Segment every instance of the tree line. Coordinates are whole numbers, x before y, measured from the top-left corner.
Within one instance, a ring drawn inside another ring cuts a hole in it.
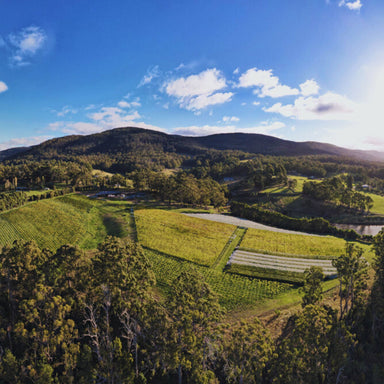
[[[383,374],[382,335],[384,331],[382,290],[383,285],[384,231],[375,239],[376,261],[376,281],[367,305],[366,295],[367,265],[359,248],[348,243],[345,254],[335,260],[339,281],[339,311],[321,303],[322,295],[322,271],[315,267],[307,271],[303,292],[302,310],[288,319],[280,336],[275,340],[257,318],[229,324],[223,322],[224,311],[219,302],[218,297],[193,268],[177,277],[169,289],[171,293],[160,301],[155,290],[156,282],[148,260],[138,244],[110,237],[100,244],[96,252],[88,253],[69,245],[63,246],[54,253],[39,249],[34,242],[25,243],[18,241],[0,251],[0,382],[16,384],[27,383],[217,383],[344,383],[373,382],[372,376]],[[364,369],[356,376],[356,358],[360,357],[362,345],[368,348],[374,360],[363,359]],[[371,333],[367,341],[361,337],[366,332]],[[361,381],[362,373],[369,379]]]
[[[198,179],[193,175],[182,171],[174,175],[168,175],[146,169],[136,171],[132,176],[135,189],[139,191],[146,191],[156,194],[161,201],[172,203],[172,201],[187,204],[203,206],[213,205],[215,207],[221,207],[227,203],[227,188],[216,181],[209,177]]]
[[[61,189],[57,189],[51,190],[41,193],[28,194],[24,192],[20,191],[16,192],[4,192],[0,193],[0,212],[15,208],[21,207],[28,202],[41,200],[65,195],[73,192],[76,190],[73,188],[63,188]]]
[[[294,218],[275,211],[264,209],[256,205],[250,205],[240,202],[233,201],[231,204],[231,214],[239,217],[284,229],[320,234],[327,234],[344,238],[347,240],[351,240],[362,239],[366,241],[372,241],[372,236],[360,236],[356,231],[350,230],[343,230],[336,227],[327,220],[323,218]]]
[[[325,201],[343,205],[348,208],[357,209],[362,211],[366,210],[369,211],[373,205],[373,201],[371,197],[365,194],[355,191],[353,187],[353,177],[350,175],[343,175],[325,179],[320,182],[312,182],[314,181],[305,182],[303,186],[303,195],[321,201]]]

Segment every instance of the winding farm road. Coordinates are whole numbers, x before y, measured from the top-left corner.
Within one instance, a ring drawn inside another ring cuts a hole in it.
[[[187,215],[193,217],[214,221],[229,224],[247,228],[252,228],[256,229],[272,231],[276,232],[292,234],[303,235],[315,236],[324,237],[324,235],[319,235],[302,232],[282,229],[275,227],[264,225],[259,223],[244,219],[232,216],[219,214],[199,213],[184,213]]]

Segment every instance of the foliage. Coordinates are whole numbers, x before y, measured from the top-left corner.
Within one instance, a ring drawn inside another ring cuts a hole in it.
[[[218,302],[217,295],[213,292],[208,284],[203,281],[202,277],[195,271],[189,272],[185,271],[178,276],[172,283],[171,288],[173,294],[169,296],[166,303],[172,322],[168,344],[171,366],[177,371],[180,384],[182,381],[182,376],[184,372],[190,372],[193,376],[194,372],[203,369],[206,356],[204,352],[206,343],[211,333],[211,329],[220,319],[222,312]]]
[[[367,286],[367,277],[368,263],[362,256],[364,252],[362,248],[358,247],[351,243],[346,243],[345,253],[333,261],[333,265],[337,268],[338,273],[339,285],[340,309],[340,318],[342,319],[351,313],[355,315],[354,312],[362,306],[364,298],[364,291]]]
[[[306,273],[304,285],[301,291],[304,293],[303,298],[302,306],[304,307],[311,304],[318,304],[321,300],[323,296],[323,291],[321,283],[324,279],[324,275],[322,269],[322,268],[312,266]]]
[[[132,177],[134,181],[134,185],[137,190],[145,191],[149,191],[156,194],[162,201],[170,202],[174,201],[186,204],[205,206],[212,205],[215,207],[221,207],[227,203],[227,199],[225,195],[227,191],[226,188],[210,178],[204,178],[198,179],[191,174],[180,172],[175,176],[151,171],[147,169],[143,169],[133,173]]]
[[[339,340],[336,313],[329,308],[309,304],[304,308],[302,312],[294,316],[287,324],[287,328],[286,333],[280,342],[277,349],[277,357],[271,368],[272,381],[275,383],[294,384],[306,383],[321,384],[329,382],[335,382],[339,369],[345,361],[347,348],[351,342],[345,343]],[[344,340],[352,340],[347,333],[342,336]]]
[[[264,370],[271,359],[274,351],[274,346],[270,335],[257,318],[249,321],[244,321],[232,326],[228,330],[228,334],[224,340],[223,356],[224,364],[224,371],[226,375],[226,382],[231,383],[258,383],[262,382]]]
[[[326,220],[322,218],[314,218],[310,219],[306,218],[293,218],[282,214],[278,212],[272,211],[238,202],[231,202],[231,213],[235,216],[241,217],[261,223],[270,225],[281,228],[312,233],[325,234],[343,237],[349,240],[355,240],[359,238],[359,236],[355,231],[349,230],[341,230],[332,225]]]
[[[347,206],[349,208],[354,208],[362,211],[366,210],[369,211],[373,206],[373,201],[370,196],[353,190],[351,181],[348,177],[343,175],[326,179],[319,183],[309,182],[304,183],[303,190],[303,195],[322,201],[329,201]]]

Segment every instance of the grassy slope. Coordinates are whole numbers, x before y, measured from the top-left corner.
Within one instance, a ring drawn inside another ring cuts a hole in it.
[[[303,185],[305,181],[321,181],[319,180],[311,180],[306,177],[300,176],[298,176],[288,175],[288,179],[295,179],[297,182],[297,184],[293,191],[292,191],[286,186],[277,186],[265,189],[260,192],[263,193],[271,193],[288,194],[292,194],[292,192],[296,193],[301,193],[303,188]]]
[[[178,213],[161,210],[149,210],[135,210],[135,216],[139,242],[144,246],[179,258],[184,259],[203,265],[210,266],[214,263],[230,237],[234,231],[236,227],[232,225],[212,222],[207,220],[192,218]]]
[[[384,215],[384,197],[382,196],[371,193],[365,193],[373,199],[373,206],[371,210],[371,213],[375,213],[377,214]]]
[[[118,211],[122,209],[115,203],[103,204],[97,201],[92,201],[82,196],[76,195],[71,195],[37,202],[0,214],[0,245],[9,244],[18,239],[29,240],[35,240],[39,246],[53,250],[64,244],[75,244],[86,249],[93,249],[104,239],[106,235],[111,234],[123,237],[129,235],[128,228],[129,216],[122,216]]]
[[[223,249],[222,257],[209,267],[198,265],[190,260],[180,260],[187,254],[194,254],[194,243],[193,238],[196,234],[196,227],[202,224],[200,219],[190,218],[194,224],[189,228],[181,224],[185,222],[185,216],[171,212],[147,209],[149,210],[140,210],[135,213],[139,236],[139,240],[144,236],[153,242],[151,247],[146,252],[155,272],[159,287],[166,294],[170,294],[169,288],[172,281],[184,270],[192,268],[197,269],[220,296],[220,301],[228,310],[241,311],[251,308],[268,306],[266,303],[273,299],[277,307],[300,301],[300,295],[294,285],[278,281],[269,280],[265,278],[249,278],[236,271],[229,273],[231,269],[223,269],[227,260],[236,241],[232,240]],[[180,236],[184,236],[180,243],[183,248],[173,257],[166,252],[170,244]],[[237,229],[228,239],[235,234],[242,237],[244,230]],[[279,241],[282,234],[275,233],[275,241]],[[335,286],[337,282],[324,282],[323,284]],[[328,238],[315,237],[318,242]],[[269,235],[269,231],[260,231]],[[222,223],[212,223],[216,226]],[[161,237],[160,232],[166,234]],[[344,242],[340,242],[344,247]]]
[[[249,229],[246,234],[241,244],[241,247],[261,251],[264,253],[309,256],[322,256],[325,258],[333,258],[338,256],[344,251],[345,245],[345,241],[342,239],[329,236],[310,236],[275,232],[255,229]]]

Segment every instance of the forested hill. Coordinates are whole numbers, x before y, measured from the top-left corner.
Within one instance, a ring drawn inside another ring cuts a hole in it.
[[[152,160],[159,156],[167,161],[176,160],[180,161],[180,157],[206,153],[207,150],[231,150],[268,155],[290,156],[309,155],[332,155],[358,158],[364,160],[384,160],[384,153],[368,151],[355,151],[328,144],[313,142],[295,142],[281,139],[267,135],[238,133],[218,134],[199,137],[191,137],[175,135],[169,135],[161,132],[131,127],[114,129],[100,133],[85,136],[75,135],[50,140],[38,145],[18,151],[0,152],[0,159],[10,159],[14,160],[23,159],[73,159],[80,156],[88,157],[105,155],[104,160],[108,162],[109,156],[119,154],[126,157],[126,162],[131,162],[139,153],[147,157],[152,156]]]
[[[0,151],[0,161],[17,155],[28,150],[30,148],[26,147],[18,147],[16,148],[11,148],[6,150]]]

